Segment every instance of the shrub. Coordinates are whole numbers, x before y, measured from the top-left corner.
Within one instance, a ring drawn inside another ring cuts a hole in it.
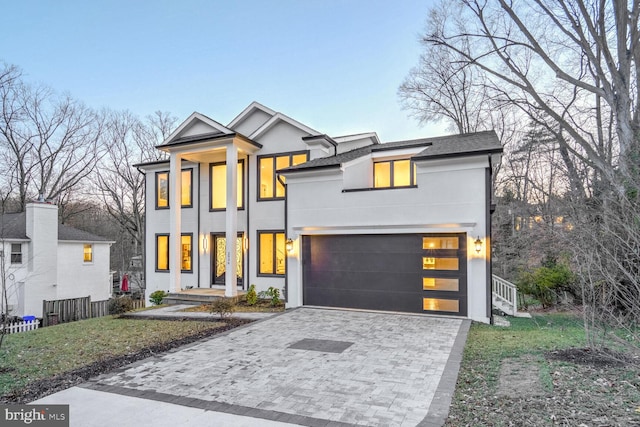
[[[255,285],[251,284],[247,292],[246,297],[246,301],[247,305],[252,306],[256,304],[258,300],[258,296],[255,289]]]
[[[538,299],[544,308],[550,307],[555,303],[558,292],[563,290],[571,292],[576,279],[574,274],[566,265],[559,263],[548,263],[544,266],[537,268],[531,272],[524,272],[520,274],[517,284],[518,290],[523,293],[531,295]]]
[[[224,298],[218,298],[210,305],[209,310],[212,314],[218,314],[222,320],[223,319],[231,316],[235,309],[234,303],[232,299]]]
[[[281,304],[282,302],[280,298],[280,290],[274,287],[269,287],[267,291],[263,291],[259,293],[260,298],[263,299],[269,299],[272,306],[277,306]]]
[[[120,297],[113,298],[109,300],[108,307],[109,314],[122,314],[133,309],[133,300],[128,296],[122,296]]]
[[[158,290],[150,294],[150,302],[154,305],[160,305],[165,297],[169,295],[169,294],[162,290]]]

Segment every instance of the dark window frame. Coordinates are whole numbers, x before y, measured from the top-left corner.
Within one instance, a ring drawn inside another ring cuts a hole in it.
[[[10,252],[10,263],[13,264],[22,264],[22,243],[11,243]],[[19,252],[15,252],[14,250],[14,246],[17,246],[15,245],[19,246],[20,250]]]
[[[183,269],[182,268],[182,254],[180,254],[181,258],[181,272],[184,273],[193,273],[193,263],[194,259],[193,254],[194,242],[193,237],[194,233],[190,232],[188,233],[181,233],[181,239],[180,244],[181,250],[182,252],[182,237],[185,236],[189,236],[190,238],[190,245],[191,245],[189,257],[190,257],[190,264],[191,268],[187,270]]]
[[[154,202],[156,210],[161,210],[170,209],[170,181],[169,177],[170,177],[169,171],[159,171],[155,173],[155,200]],[[160,175],[163,175],[166,174],[167,186],[167,206],[159,206],[158,201],[159,203],[159,179]]]
[[[418,186],[414,179],[416,171],[416,164],[412,159],[402,158],[400,159],[387,160],[373,161],[373,189],[384,189],[407,188],[414,188]],[[402,161],[407,161],[407,159],[410,163],[410,181],[409,185],[402,185],[398,186],[394,184],[394,176],[395,162]],[[375,171],[375,165],[382,163],[390,163],[390,187],[375,187],[375,180],[376,176]]]
[[[170,233],[155,233],[155,272],[170,272]],[[158,241],[159,237],[167,237],[167,256],[166,254],[167,262],[167,269],[159,269],[158,266],[159,257],[158,246]]]
[[[283,278],[287,275],[286,262],[287,255],[286,250],[286,235],[284,230],[280,229],[281,230],[257,230],[257,277],[266,277]],[[273,254],[272,265],[274,273],[260,273],[261,257],[261,234],[273,234]],[[285,260],[285,270],[284,274],[279,274],[275,273],[277,270],[277,245],[275,235],[277,234],[283,234],[285,242],[284,252]]]
[[[277,179],[276,158],[281,157],[289,156],[289,164],[291,165],[294,156],[304,154],[308,157],[306,161],[309,161],[310,150],[300,150],[300,151],[282,152],[283,153],[268,154],[257,156],[257,185],[256,189],[257,199],[258,202],[267,201],[280,201],[286,199],[286,187],[285,190],[285,195],[282,197],[276,197]],[[261,160],[266,158],[272,158],[273,174],[273,197],[262,197],[260,194],[261,179],[260,170],[260,166]]]
[[[189,199],[190,203],[186,205],[182,203],[182,196],[181,199],[181,208],[192,208],[193,206],[193,172],[194,168],[192,166],[191,168],[187,168],[181,169],[181,172],[185,172],[188,171],[189,173],[190,186],[189,187]]]
[[[226,167],[226,161],[221,162],[217,162],[209,163],[209,212],[221,212],[226,211],[227,208],[212,208],[213,198],[213,191],[212,172],[214,166],[225,165]],[[238,159],[238,163],[242,169],[243,182],[242,189],[241,206],[237,207],[238,210],[245,210],[245,205],[246,193],[245,189],[247,178],[246,170],[245,165],[246,164],[245,159]]]

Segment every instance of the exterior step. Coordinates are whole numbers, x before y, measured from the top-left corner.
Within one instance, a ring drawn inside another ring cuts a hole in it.
[[[171,293],[163,299],[163,303],[170,305],[184,304],[193,305],[198,305],[211,303],[218,299],[225,298],[223,292],[218,295],[205,295],[195,294],[175,293]],[[241,298],[245,294],[238,292],[238,295],[235,297],[236,301]]]

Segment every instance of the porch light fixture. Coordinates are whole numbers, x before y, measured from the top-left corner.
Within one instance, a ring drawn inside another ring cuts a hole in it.
[[[293,251],[293,240],[291,239],[287,239],[285,246],[287,252],[289,252],[289,253]]]
[[[478,253],[480,253],[482,249],[482,244],[483,244],[482,240],[478,236],[476,240],[474,241],[475,251]]]
[[[245,236],[243,239],[243,247],[244,251],[247,251],[249,247],[249,241],[247,237]]]
[[[206,235],[203,235],[202,242],[203,251],[206,253],[207,252],[208,244],[208,240]]]

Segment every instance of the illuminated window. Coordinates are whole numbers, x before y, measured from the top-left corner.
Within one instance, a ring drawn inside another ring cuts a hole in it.
[[[416,185],[416,166],[408,159],[406,160],[395,160],[375,162],[374,165],[374,188],[383,188],[406,187]]]
[[[285,244],[285,236],[284,232],[272,232],[258,231],[259,249],[259,269],[258,273],[261,275],[285,275],[285,261],[286,257]]]
[[[181,180],[181,207],[192,207],[192,181],[193,169],[185,169],[187,170],[182,170],[181,175],[182,173]]]
[[[442,291],[459,291],[459,280],[454,278],[453,279],[441,278],[429,278],[425,277],[423,280],[423,290]]]
[[[156,175],[156,209],[169,208],[169,172],[157,172]]]
[[[459,241],[458,237],[423,237],[423,249],[459,249]]]
[[[156,209],[164,209],[169,208],[169,172],[156,172]],[[192,207],[192,183],[193,169],[186,169],[181,171],[181,207]]]
[[[459,270],[459,262],[458,258],[445,258],[427,257],[423,257],[423,270]]]
[[[258,157],[259,176],[258,183],[258,200],[264,200],[283,199],[285,196],[285,188],[277,177],[277,171],[288,167],[304,163],[308,160],[308,153],[305,152],[301,153],[291,153],[272,156],[264,156]],[[280,177],[283,182],[285,177]]]
[[[457,313],[459,312],[459,301],[457,300],[446,299],[434,298],[423,298],[423,310],[428,311],[441,311]]]
[[[83,260],[85,263],[89,263],[93,262],[93,246],[90,244],[84,244],[83,249]]]
[[[217,210],[226,209],[227,189],[227,176],[226,163],[216,163],[210,165],[210,197],[211,199],[210,210]],[[243,208],[244,184],[243,186],[244,170],[244,160],[238,160],[237,177],[237,207],[241,209]]]
[[[156,237],[156,271],[169,271],[169,234],[157,234]]]
[[[192,234],[182,234],[181,237],[181,271],[192,271]]]
[[[22,262],[22,244],[20,243],[12,243],[11,246],[11,252],[10,263],[13,264],[21,264]]]

